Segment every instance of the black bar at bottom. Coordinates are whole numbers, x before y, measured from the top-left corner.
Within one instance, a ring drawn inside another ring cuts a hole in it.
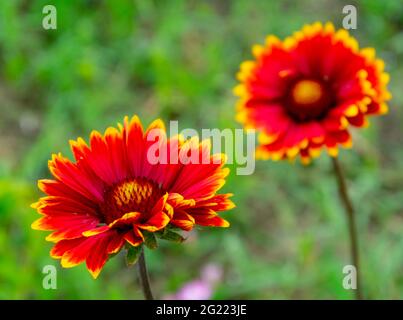
[[[151,301],[127,300],[122,301],[112,300],[102,301],[88,300],[84,301],[64,300],[2,300],[0,306],[3,314],[14,315],[27,312],[30,317],[35,316],[46,318],[61,316],[76,319],[82,319],[86,317],[93,319],[99,316],[113,315],[113,320],[119,320],[119,316],[129,319],[176,319],[278,319],[285,316],[321,318],[326,318],[327,316],[349,318],[354,315],[361,316],[370,312],[372,316],[379,315],[379,319],[390,319],[388,315],[399,314],[403,305],[402,301],[388,301],[384,300],[378,301],[369,300],[359,301],[323,300],[319,301],[307,300],[303,301],[293,300],[243,300],[193,301],[180,301],[158,300]]]

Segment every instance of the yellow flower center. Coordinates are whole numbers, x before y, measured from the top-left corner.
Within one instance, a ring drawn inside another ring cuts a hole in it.
[[[301,80],[296,83],[292,90],[292,96],[295,103],[304,105],[313,104],[321,100],[323,93],[323,89],[320,83],[312,80]]]
[[[113,186],[106,191],[104,197],[104,202],[102,209],[106,223],[110,223],[115,220],[130,212],[139,212],[145,214],[149,212],[164,193],[162,189],[155,182],[142,178],[134,178],[136,179],[127,180]]]
[[[323,82],[312,79],[301,79],[291,84],[290,89],[285,102],[287,110],[291,117],[298,122],[304,122],[319,119],[324,116],[331,107],[333,103],[331,92]]]

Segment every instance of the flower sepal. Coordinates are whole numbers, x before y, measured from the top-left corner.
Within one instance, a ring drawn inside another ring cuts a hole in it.
[[[187,239],[183,237],[183,236],[173,230],[177,230],[176,229],[167,227],[163,230],[157,233],[157,236],[161,239],[169,241],[176,243],[181,243],[185,241]]]
[[[145,245],[150,249],[155,249],[159,246],[158,245],[155,233],[143,230],[144,242]]]
[[[136,246],[127,245],[126,263],[128,267],[135,265],[137,262],[141,253],[142,249],[142,245]]]

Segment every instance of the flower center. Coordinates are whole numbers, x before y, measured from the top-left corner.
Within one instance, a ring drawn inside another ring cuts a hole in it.
[[[317,102],[322,98],[323,92],[321,84],[315,81],[311,80],[302,80],[297,82],[294,86],[292,90],[292,96],[295,103],[305,105],[309,105]]]
[[[139,212],[146,215],[154,206],[164,193],[160,186],[154,182],[143,178],[134,178],[136,179],[126,180],[117,184],[106,190],[104,198],[104,203],[102,207],[102,211],[104,215],[105,221],[108,224],[121,217],[125,214],[131,212]]]
[[[321,118],[329,108],[331,100],[329,92],[323,83],[319,81],[308,79],[303,79],[295,82],[291,87],[290,94],[287,103],[287,110],[294,119],[301,122]]]

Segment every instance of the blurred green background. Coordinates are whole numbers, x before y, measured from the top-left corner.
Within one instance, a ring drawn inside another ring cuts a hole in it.
[[[50,244],[44,240],[46,233],[31,230],[30,225],[39,215],[28,206],[40,196],[36,186],[36,179],[50,177],[47,166],[51,153],[60,151],[70,156],[68,140],[80,136],[87,137],[92,129],[103,130],[110,125],[114,125],[126,115],[138,114],[145,124],[158,117],[179,120],[180,128],[239,128],[234,119],[234,106],[236,99],[232,94],[237,68],[243,60],[251,58],[250,47],[272,33],[283,38],[306,23],[331,20],[341,28],[344,4],[356,4],[358,12],[358,29],[351,32],[363,46],[374,46],[391,74],[390,88],[394,97],[390,104],[390,114],[381,118],[372,118],[370,128],[354,133],[355,149],[339,154],[349,180],[350,193],[357,209],[364,291],[367,298],[394,299],[403,297],[403,150],[402,146],[403,96],[403,64],[399,64],[403,57],[403,2],[394,0],[364,1],[188,1],[95,1],[1,0],[0,5],[0,299],[142,299],[134,268],[127,269],[122,253],[109,261],[98,279],[93,280],[83,265],[70,269],[62,269],[57,261],[49,257]],[[328,156],[323,156],[306,168],[299,164],[258,162],[253,176],[236,176],[233,170],[223,191],[233,192],[237,207],[224,215],[232,224],[230,229],[199,229],[182,245],[162,243],[158,250],[147,252],[153,287],[158,298],[173,293],[189,281],[197,277],[205,264],[212,262],[222,267],[225,272],[212,297],[218,299],[350,299],[354,295],[342,288],[343,266],[350,263],[345,220]],[[58,290],[42,289],[42,268],[48,264],[58,266]],[[57,9],[57,30],[42,30],[42,7],[53,3]]]

